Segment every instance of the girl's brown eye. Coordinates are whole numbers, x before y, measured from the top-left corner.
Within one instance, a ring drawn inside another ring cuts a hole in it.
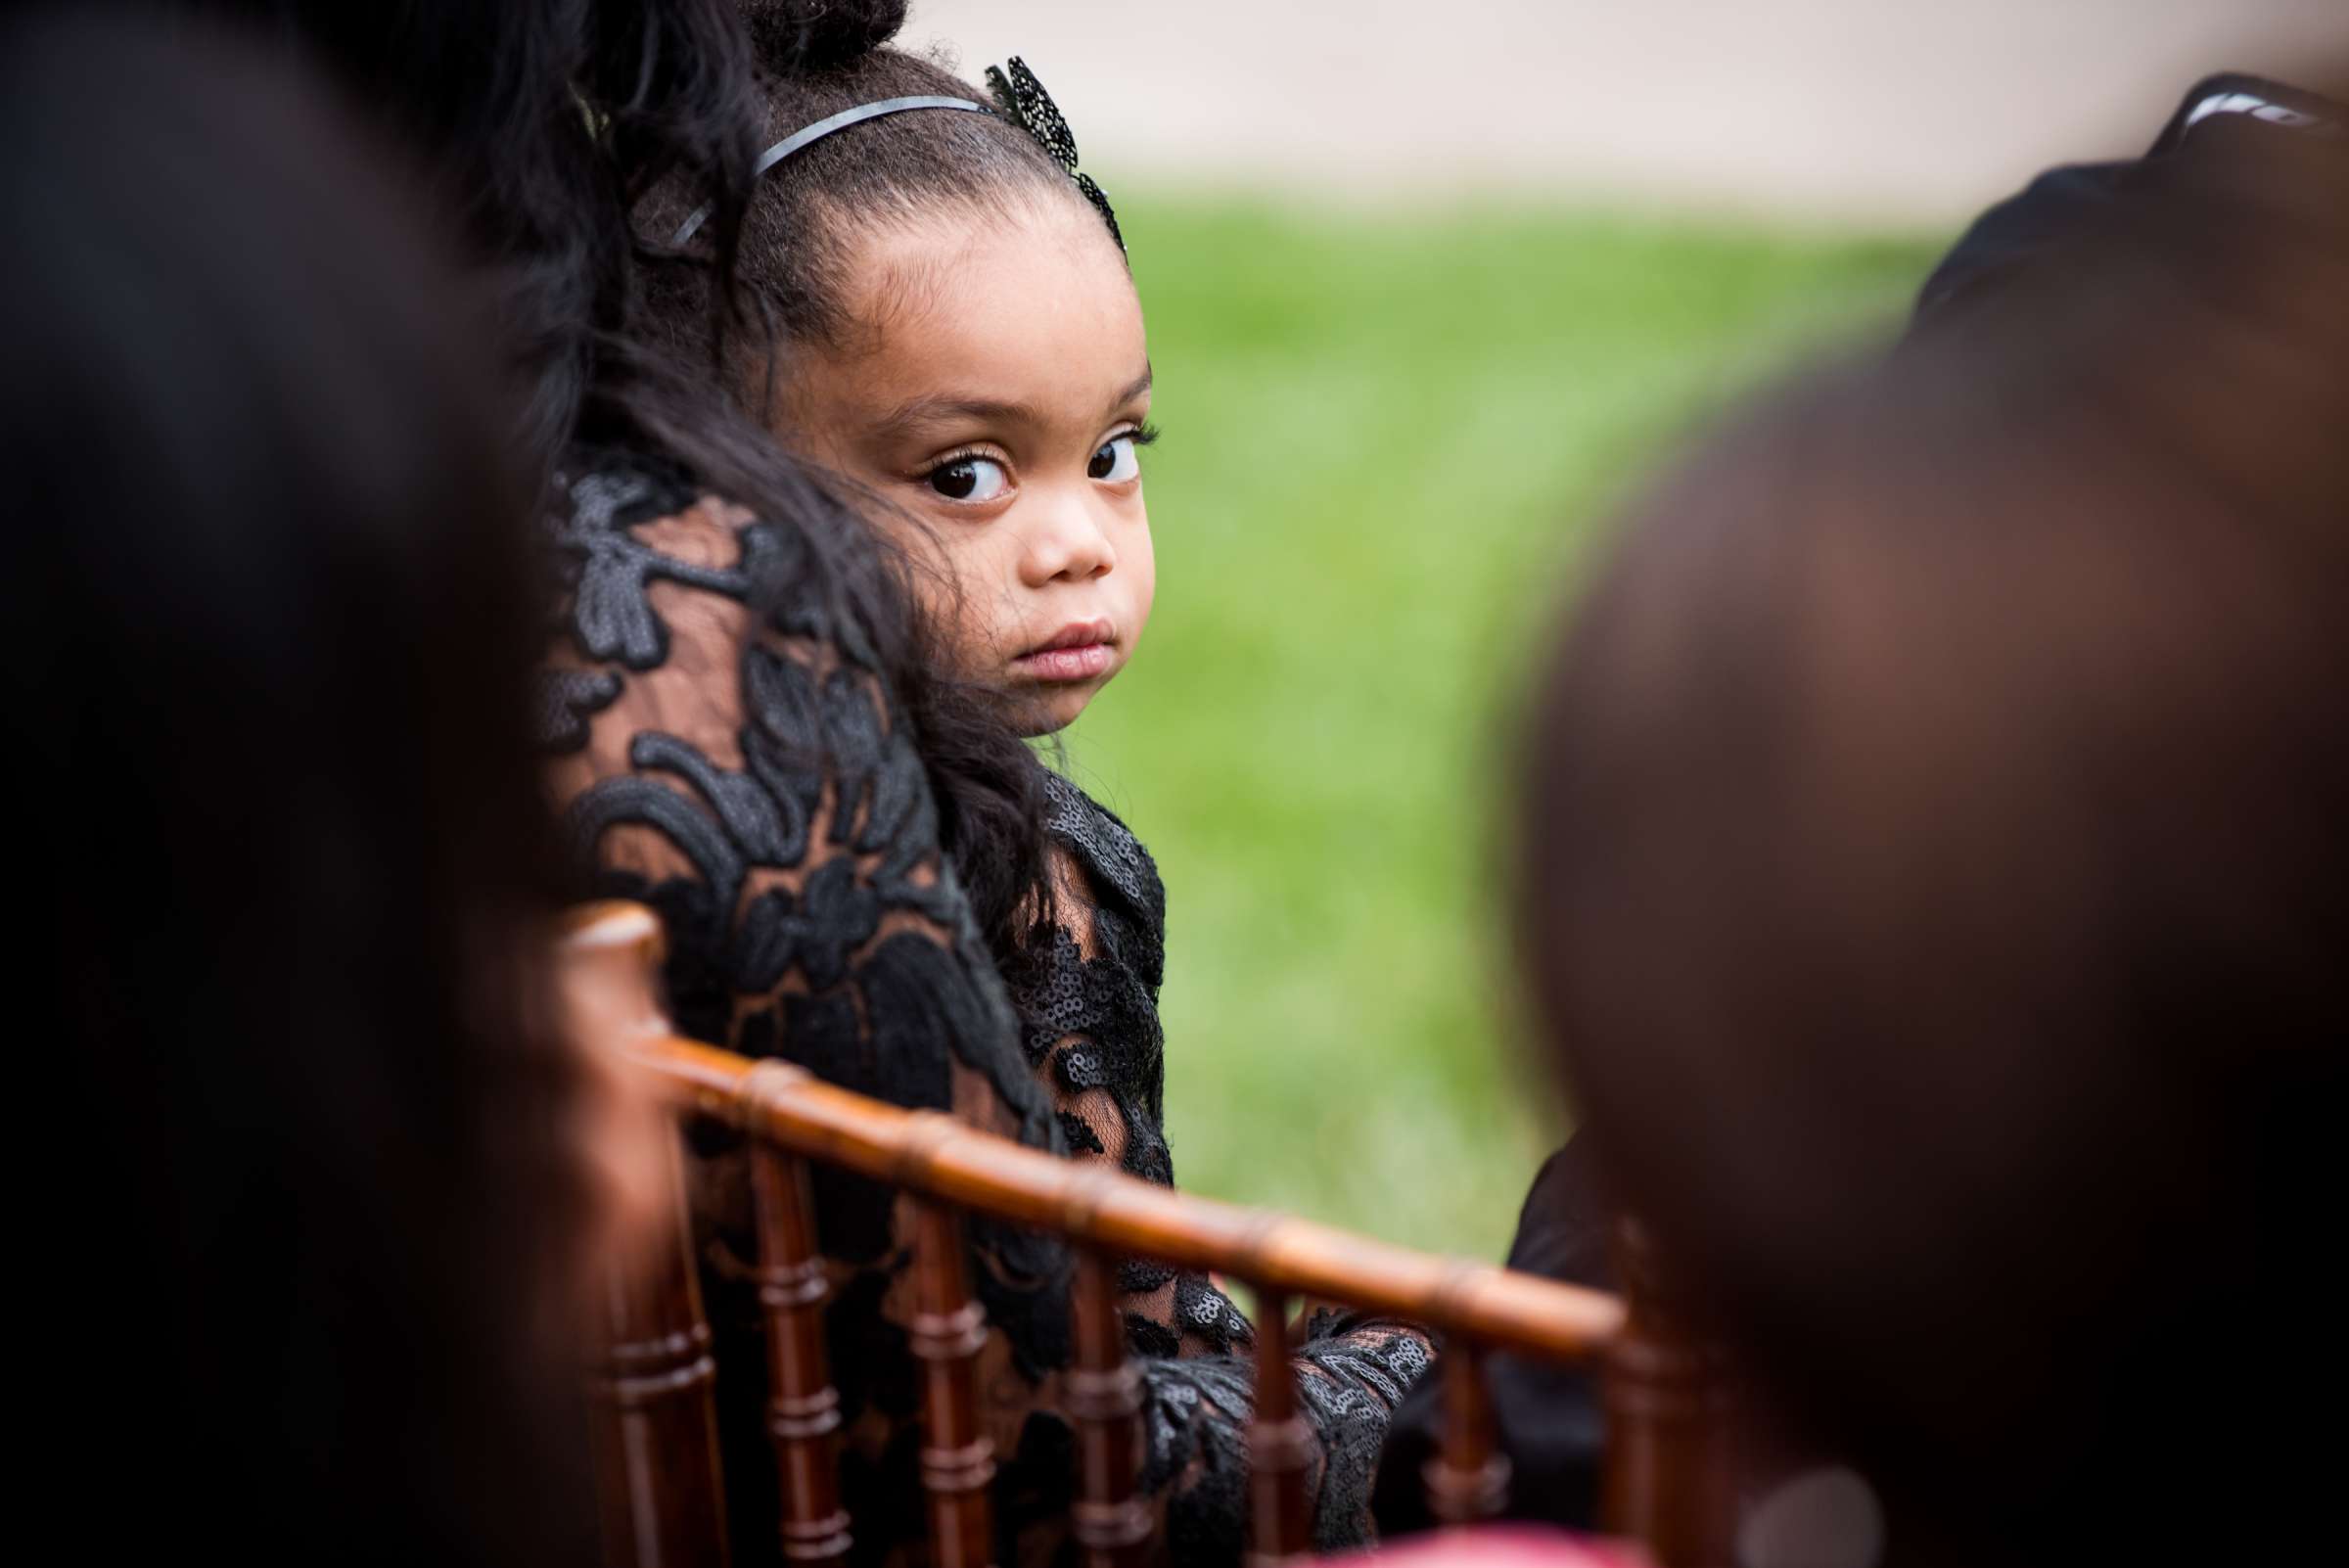
[[[1109,483],[1122,483],[1137,477],[1139,472],[1135,438],[1131,434],[1117,437],[1106,442],[1094,453],[1088,465],[1088,476],[1094,480]]]
[[[953,459],[941,465],[925,476],[924,482],[941,497],[961,502],[983,502],[996,498],[1008,489],[1008,476],[1001,464],[986,457],[971,456]]]

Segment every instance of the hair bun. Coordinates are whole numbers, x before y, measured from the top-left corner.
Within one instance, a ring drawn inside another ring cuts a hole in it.
[[[847,65],[879,49],[899,31],[907,18],[908,0],[744,0],[741,11],[761,63],[771,69],[785,71],[818,71]]]

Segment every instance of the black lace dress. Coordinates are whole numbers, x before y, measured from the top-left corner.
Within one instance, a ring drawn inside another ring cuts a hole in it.
[[[668,922],[669,1001],[681,1032],[754,1055],[782,1055],[860,1093],[951,1114],[1023,1142],[1172,1182],[1162,1124],[1163,1043],[1154,1002],[1162,971],[1164,897],[1154,865],[1124,825],[1063,781],[1053,781],[1060,923],[1038,932],[1006,991],[941,854],[926,772],[852,627],[831,625],[806,583],[800,535],[704,494],[660,463],[611,456],[577,465],[550,530],[564,593],[541,686],[549,778],[589,895],[645,900]],[[901,1199],[860,1177],[817,1173],[818,1228],[835,1291],[829,1317],[833,1369],[844,1403],[844,1483],[866,1561],[919,1550],[918,1379],[906,1337],[907,1213]],[[1123,1277],[1129,1339],[1145,1360],[1146,1488],[1163,1509],[1168,1551],[1177,1561],[1237,1561],[1242,1542],[1252,1327],[1209,1281],[1137,1263]],[[1006,1562],[1063,1556],[1074,1446],[1057,1374],[1069,1359],[1066,1252],[1048,1239],[974,1221],[972,1278],[990,1319],[979,1381],[995,1449]],[[764,1361],[750,1258],[746,1163],[722,1132],[697,1132],[690,1166],[707,1304],[718,1341],[720,1424],[738,1561],[772,1559],[777,1498],[764,1426]],[[1320,1438],[1315,1535],[1325,1548],[1366,1538],[1368,1485],[1389,1413],[1427,1363],[1426,1340],[1405,1325],[1324,1318],[1298,1352],[1302,1404]]]

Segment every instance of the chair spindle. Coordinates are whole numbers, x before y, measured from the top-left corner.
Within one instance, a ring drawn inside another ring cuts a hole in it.
[[[722,1568],[729,1560],[714,1398],[715,1367],[692,1255],[680,1160],[673,1137],[665,1141],[673,1234],[642,1256],[613,1265],[606,1275],[602,1358],[593,1385],[599,1407],[592,1434],[604,1551],[609,1568]]]
[[[1446,1525],[1464,1525],[1498,1516],[1506,1502],[1511,1464],[1498,1448],[1497,1430],[1488,1383],[1485,1347],[1463,1338],[1455,1338],[1446,1348],[1435,1371],[1443,1380],[1444,1422],[1440,1452],[1428,1460],[1422,1472],[1432,1515]]]
[[[1077,1253],[1074,1291],[1075,1364],[1068,1379],[1071,1412],[1077,1424],[1081,1447],[1081,1493],[1073,1512],[1074,1533],[1086,1553],[1088,1568],[1131,1568],[1140,1562],[1154,1523],[1148,1505],[1135,1495],[1139,1469],[1142,1389],[1139,1368],[1127,1359],[1123,1317],[1117,1303],[1115,1261],[1086,1246]]]
[[[1727,1384],[1723,1356],[1690,1323],[1660,1267],[1652,1241],[1635,1220],[1618,1223],[1614,1246],[1628,1311],[1624,1327],[1605,1354],[1602,1380],[1607,1441],[1601,1486],[1601,1524],[1608,1532],[1639,1540],[1661,1568],[1726,1568],[1732,1560],[1733,1531]]]
[[[1311,1427],[1300,1413],[1286,1330],[1290,1301],[1284,1292],[1259,1285],[1255,1290],[1258,1364],[1255,1388],[1255,1417],[1250,1433],[1252,1541],[1249,1555],[1249,1568],[1273,1568],[1302,1559],[1310,1550],[1311,1510],[1306,1485],[1315,1447]]]
[[[781,1544],[785,1558],[798,1564],[844,1561],[852,1545],[850,1516],[841,1505],[836,1434],[841,1423],[839,1397],[829,1378],[826,1355],[824,1305],[830,1290],[816,1239],[808,1174],[805,1161],[762,1141],[752,1147],[752,1172],[759,1239],[760,1292],[769,1341],[769,1428],[775,1447],[782,1496]]]
[[[924,1364],[922,1477],[929,1500],[933,1559],[938,1568],[988,1568],[994,1555],[990,1487],[995,1470],[991,1440],[981,1430],[975,1364],[986,1340],[984,1312],[969,1290],[961,1218],[955,1211],[932,1200],[916,1200],[916,1308],[910,1335],[911,1349]]]

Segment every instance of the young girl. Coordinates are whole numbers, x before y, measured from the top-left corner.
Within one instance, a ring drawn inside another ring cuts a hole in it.
[[[1110,204],[1076,167],[1075,142],[1041,86],[1017,59],[980,91],[925,61],[881,46],[902,21],[903,5],[832,5],[811,18],[794,6],[753,7],[774,142],[741,230],[736,309],[772,324],[776,349],[741,343],[721,365],[733,391],[791,447],[842,477],[903,547],[935,629],[939,674],[1012,709],[1027,734],[1051,733],[1075,719],[1135,654],[1152,606],[1153,559],[1138,450],[1149,442],[1152,374],[1139,303]],[[1155,1007],[1163,967],[1164,892],[1152,857],[1123,823],[1064,778],[1045,775],[1052,860],[1043,879],[1007,891],[1018,917],[997,923],[990,945],[1010,986],[1031,1065],[1052,1097],[1067,1151],[1167,1184],[1174,1174],[1162,1125],[1163,1038]],[[1177,1560],[1235,1559],[1241,1545],[1251,1325],[1208,1280],[1137,1262],[1124,1272],[1126,1320],[1147,1381],[1145,1487],[1168,1498],[1168,1541]],[[1399,1324],[1329,1322],[1300,1352],[1305,1408],[1321,1444],[1316,1538],[1327,1547],[1366,1533],[1366,1491],[1389,1411],[1428,1361],[1425,1339]],[[665,303],[680,346],[699,341],[712,318],[697,243],[706,214],[677,204],[657,219],[681,254]],[[968,852],[956,859],[984,913],[991,867]]]

